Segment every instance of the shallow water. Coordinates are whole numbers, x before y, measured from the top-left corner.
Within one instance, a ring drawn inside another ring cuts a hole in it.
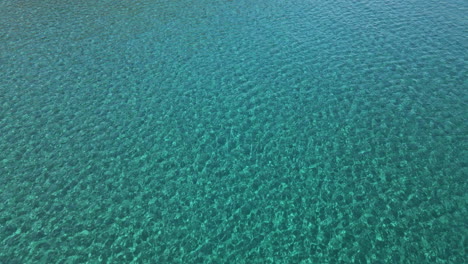
[[[466,1],[304,1],[185,1],[80,1],[11,1],[0,1],[0,263],[466,263],[467,233],[467,146],[468,6]]]

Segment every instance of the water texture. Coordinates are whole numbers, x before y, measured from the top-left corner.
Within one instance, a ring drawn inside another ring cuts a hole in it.
[[[468,2],[460,0],[448,1],[372,1],[316,0],[230,1],[188,0],[50,1],[0,0],[0,263],[273,263],[467,263],[468,90]]]

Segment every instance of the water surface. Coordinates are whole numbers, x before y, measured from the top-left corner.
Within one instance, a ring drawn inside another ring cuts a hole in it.
[[[0,1],[0,200],[0,263],[368,263],[467,263],[467,116],[468,5],[466,1],[324,1],[320,0],[266,1],[72,1]]]

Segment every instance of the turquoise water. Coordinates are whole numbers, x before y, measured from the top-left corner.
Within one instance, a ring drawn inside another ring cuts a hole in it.
[[[467,156],[468,118],[468,2],[460,0],[448,1],[326,1],[322,0],[264,1],[185,1],[49,1],[0,0],[0,264],[40,263],[360,263],[467,263],[468,233]]]

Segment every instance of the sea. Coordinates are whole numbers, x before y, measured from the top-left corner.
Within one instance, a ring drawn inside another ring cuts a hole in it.
[[[63,1],[0,0],[0,264],[104,263],[193,264],[281,264],[468,263],[468,1],[402,0],[216,0],[130,0]]]

